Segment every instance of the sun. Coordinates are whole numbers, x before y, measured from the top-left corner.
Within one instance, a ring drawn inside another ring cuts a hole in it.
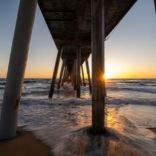
[[[122,70],[121,67],[122,66],[116,63],[106,63],[106,65],[105,72],[106,70],[104,78],[106,79],[117,78],[120,74]]]
[[[115,78],[115,77],[117,73],[115,70],[110,70],[106,72],[105,77],[107,79]]]

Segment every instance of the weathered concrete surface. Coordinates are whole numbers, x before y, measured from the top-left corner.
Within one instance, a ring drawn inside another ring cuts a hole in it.
[[[18,106],[19,106],[23,80],[25,71],[28,54],[31,37],[33,26],[36,10],[37,4],[37,0],[21,0],[20,3],[19,8],[16,25],[12,44],[11,53],[10,57],[6,83],[5,88],[3,100],[2,110],[0,118],[0,139],[5,139],[14,137],[16,134],[17,115],[18,111]]]
[[[91,0],[39,0],[39,5],[41,9],[42,13],[51,33],[55,43],[58,48],[63,45],[79,45],[84,46],[89,45],[90,47],[91,35]],[[109,35],[109,34],[125,15],[133,5],[136,1],[137,0],[105,0],[105,37]]]

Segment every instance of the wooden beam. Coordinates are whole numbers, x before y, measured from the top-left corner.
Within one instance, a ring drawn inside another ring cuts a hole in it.
[[[104,132],[104,121],[105,97],[105,89],[104,72],[104,0],[91,0],[91,20],[92,18],[91,25],[91,38],[92,60],[92,82],[93,86],[92,91],[92,129],[94,133],[99,134]]]
[[[55,65],[55,66],[54,70],[51,84],[49,94],[49,98],[52,98],[54,91],[56,78],[58,70],[60,59],[63,49],[63,47],[61,47],[58,51],[56,60]]]
[[[27,60],[29,48],[31,37],[34,21],[36,10],[37,4],[37,0],[20,0],[20,2],[17,19],[16,24],[13,41],[12,44],[11,52],[8,69],[7,78],[3,100],[2,110],[0,120],[0,139],[8,139],[16,136],[17,117],[21,94],[22,86]]]

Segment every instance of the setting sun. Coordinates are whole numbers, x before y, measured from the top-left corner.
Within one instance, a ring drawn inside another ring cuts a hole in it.
[[[106,73],[104,77],[106,78],[104,79],[109,79],[118,77],[122,71],[121,65],[113,63],[106,63]]]

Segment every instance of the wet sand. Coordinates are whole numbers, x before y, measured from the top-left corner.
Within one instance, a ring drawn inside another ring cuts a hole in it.
[[[20,130],[20,131],[17,137],[13,139],[9,140],[1,141],[0,144],[0,156],[12,156],[10,155],[17,156],[52,156],[51,149],[35,137],[33,133],[31,132]],[[74,139],[69,142],[67,146],[63,146],[68,149],[58,149],[54,150],[54,152],[56,156],[65,155],[78,155],[91,154],[87,152],[91,151],[93,152],[92,155],[97,154],[91,150],[88,151],[89,148],[92,148],[91,144],[93,144],[93,148],[97,146],[97,150],[96,152],[98,152],[98,146],[103,146],[100,138],[99,137],[95,137],[92,141],[90,139],[90,144],[87,148],[87,145],[83,139],[83,137],[79,137],[80,141],[77,141],[78,138],[76,136],[76,140]],[[104,149],[105,149],[103,154],[109,156],[125,156],[125,152],[127,156],[141,156],[143,155],[143,151],[139,150],[138,149],[133,147],[129,144],[129,145],[122,142],[117,139],[107,138],[104,142]],[[147,128],[150,130],[156,134],[156,128]],[[101,144],[102,145],[95,146],[95,140]],[[73,148],[71,150],[70,146],[71,147]]]
[[[20,131],[17,137],[14,138],[10,140],[0,141],[0,156],[52,156],[52,154],[50,152],[50,148],[44,144],[39,140],[30,132],[24,131]]]
[[[149,149],[144,149],[140,146],[138,145],[140,144],[137,139],[136,142],[129,137],[124,136],[121,134],[114,133],[110,131],[110,133],[109,134],[97,135],[93,135],[89,133],[88,134],[88,129],[80,129],[74,133],[64,137],[59,142],[54,145],[57,145],[53,148],[53,152],[55,156],[97,156],[95,155],[104,156],[151,156],[155,156],[155,154]]]

